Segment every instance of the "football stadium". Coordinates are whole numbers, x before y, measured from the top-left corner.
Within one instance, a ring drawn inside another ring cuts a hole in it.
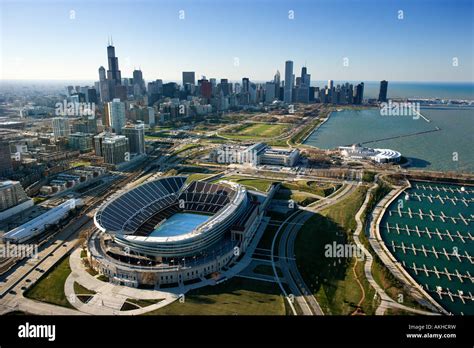
[[[247,191],[243,186],[231,183],[219,184],[197,181],[186,183],[186,176],[173,176],[146,182],[130,190],[121,193],[111,198],[98,209],[94,217],[94,221],[98,231],[89,238],[89,252],[92,260],[91,266],[115,283],[132,286],[178,286],[186,282],[195,281],[217,273],[244,253],[258,226],[262,215],[261,200]]]

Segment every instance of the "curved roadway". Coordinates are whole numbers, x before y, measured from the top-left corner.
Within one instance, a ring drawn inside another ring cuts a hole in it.
[[[297,267],[295,258],[294,247],[297,234],[306,221],[315,213],[338,202],[342,199],[354,192],[357,186],[351,184],[347,184],[333,194],[317,202],[318,204],[311,207],[301,207],[287,218],[281,225],[275,234],[272,244],[271,251],[271,259],[275,277],[280,287],[289,300],[290,307],[295,315],[297,315],[292,299],[296,301],[304,315],[324,315],[320,306],[310,289],[304,281]],[[286,292],[281,282],[276,270],[276,265],[280,268],[291,292],[291,298]],[[279,241],[278,250],[278,260],[276,263],[274,254],[276,241],[282,229],[283,231]]]

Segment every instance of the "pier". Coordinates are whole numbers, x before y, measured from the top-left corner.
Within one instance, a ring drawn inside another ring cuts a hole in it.
[[[362,145],[368,144],[376,142],[384,141],[389,140],[402,138],[414,136],[441,131],[441,128],[437,127],[434,129],[423,131],[407,134],[405,134],[394,136],[382,138],[377,139],[363,142],[359,143]],[[346,146],[351,146],[349,145],[348,145]]]

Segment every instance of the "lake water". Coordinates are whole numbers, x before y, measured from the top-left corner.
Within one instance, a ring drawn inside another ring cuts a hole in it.
[[[474,151],[472,151],[474,143],[474,107],[448,107],[429,107],[420,109],[422,114],[432,121],[427,123],[423,118],[414,119],[410,116],[381,116],[379,109],[353,110],[345,110],[332,113],[328,121],[310,135],[304,144],[324,149],[331,149],[339,146],[365,142],[364,146],[375,148],[389,148],[400,152],[412,161],[412,167],[440,171],[451,171],[474,172]],[[438,126],[440,130],[416,135],[412,134],[428,131],[435,130]],[[396,136],[404,136],[396,139],[379,140]]]

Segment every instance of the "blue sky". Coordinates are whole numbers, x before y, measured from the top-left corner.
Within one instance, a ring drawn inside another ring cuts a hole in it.
[[[107,66],[106,51],[107,37],[112,35],[123,77],[131,76],[134,68],[141,67],[146,80],[180,80],[182,71],[191,70],[202,76],[239,80],[246,75],[256,81],[271,80],[277,68],[284,76],[284,61],[290,59],[294,61],[297,76],[305,62],[313,80],[376,80],[387,79],[391,81],[468,81],[474,80],[474,20],[472,0],[220,0],[176,0],[172,1],[124,0],[86,1],[0,0],[1,18],[0,39],[1,79],[42,79],[97,80],[99,65]],[[458,58],[458,67],[452,66],[453,58]],[[294,19],[289,19],[289,11],[294,11]],[[348,58],[349,66],[343,66],[344,58]],[[403,19],[398,19],[399,10],[403,11]],[[179,18],[180,10],[184,11],[184,19]],[[237,57],[239,65],[233,64]]]

